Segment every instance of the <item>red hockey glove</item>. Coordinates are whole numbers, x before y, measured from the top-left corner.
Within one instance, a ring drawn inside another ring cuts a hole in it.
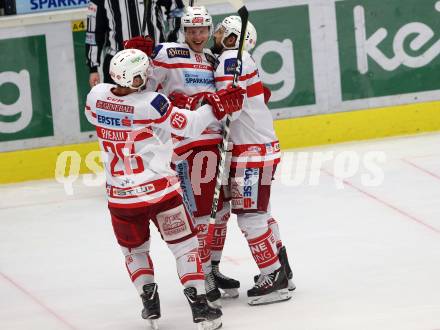
[[[173,106],[190,110],[194,110],[200,106],[203,99],[205,95],[205,93],[201,93],[191,96],[189,96],[183,93],[175,92],[171,92],[168,97],[173,105]]]
[[[124,49],[137,49],[143,51],[150,58],[154,49],[154,39],[148,35],[146,36],[137,36],[123,42]]]
[[[238,111],[242,108],[244,98],[243,94],[247,93],[242,87],[235,87],[229,86],[225,89],[220,90],[215,93],[211,94],[206,97],[206,101],[212,106],[213,113],[218,120],[222,120],[225,115]]]
[[[269,88],[264,85],[263,84],[264,97],[264,101],[266,105],[268,104],[271,96],[271,92]]]

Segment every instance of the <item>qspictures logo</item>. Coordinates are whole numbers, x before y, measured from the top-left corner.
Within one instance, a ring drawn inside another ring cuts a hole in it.
[[[0,45],[2,56],[0,63],[0,141],[7,141],[48,136],[53,136],[53,128],[51,102],[48,70],[45,35],[1,40]]]
[[[336,2],[337,23],[341,74],[342,95],[344,100],[349,100],[434,90],[440,89],[440,0],[387,0],[348,0]]]

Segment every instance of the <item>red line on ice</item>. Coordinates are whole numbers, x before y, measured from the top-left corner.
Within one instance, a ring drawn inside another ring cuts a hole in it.
[[[239,265],[241,264],[237,259],[224,255],[223,257],[225,260],[230,262],[235,265]]]
[[[415,168],[439,180],[440,180],[440,176],[435,173],[428,170],[406,159],[401,159],[402,161]]]
[[[356,186],[347,180],[336,177],[334,174],[322,168],[321,171],[330,176],[342,181],[343,183],[359,192],[364,195],[378,202],[395,211],[409,219],[433,231],[438,234],[440,234],[440,230],[426,223],[405,211],[370,193]]]
[[[2,276],[4,280],[8,282],[13,286],[24,294],[51,315],[66,326],[69,329],[75,330],[77,329],[66,320],[62,317],[31,293],[22,286],[13,280],[2,272],[0,272],[1,278]]]

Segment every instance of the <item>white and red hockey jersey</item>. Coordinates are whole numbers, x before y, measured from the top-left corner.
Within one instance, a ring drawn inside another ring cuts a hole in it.
[[[116,207],[136,207],[148,205],[172,197],[180,192],[180,184],[175,172],[170,166],[173,153],[172,133],[181,136],[197,137],[210,124],[217,121],[209,105],[202,106],[197,112],[173,107],[167,98],[163,95],[158,93],[145,91],[134,93],[124,96],[116,96],[111,92],[115,85],[109,84],[98,84],[88,93],[85,112],[89,121],[95,125],[101,150],[103,151],[103,159],[106,175],[108,200],[110,205]]]
[[[231,163],[231,167],[263,167],[279,163],[280,159],[280,149],[278,140],[273,127],[273,119],[270,111],[264,101],[264,92],[257,66],[254,60],[248,52],[243,51],[242,60],[242,68],[239,80],[239,86],[246,90],[246,96],[241,110],[232,115],[232,121],[230,127],[230,140],[233,144]],[[215,82],[217,90],[225,88],[232,83],[237,61],[236,62],[237,50],[225,50],[218,58],[218,64],[215,71]]]
[[[152,56],[153,63],[147,84],[147,90],[154,91],[158,91],[168,96],[172,92],[179,92],[191,96],[202,93],[212,93],[216,91],[214,79],[214,65],[216,60],[209,49],[204,49],[203,53],[194,52],[186,43],[162,43],[157,46]],[[217,122],[208,127],[199,138],[184,139],[180,138],[175,139],[175,149],[176,153],[181,154],[190,149],[197,146],[217,144],[221,142],[221,124]]]

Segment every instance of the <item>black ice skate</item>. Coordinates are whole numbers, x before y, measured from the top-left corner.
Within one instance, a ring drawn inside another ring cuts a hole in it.
[[[267,275],[260,275],[257,281],[252,289],[248,290],[248,305],[255,305],[268,304],[287,300],[291,298],[291,294],[288,289],[288,280],[284,268],[281,266],[280,268],[271,273]]]
[[[222,314],[221,309],[209,307],[207,299],[205,294],[197,295],[197,290],[193,286],[188,288],[184,289],[184,293],[190,305],[192,312],[193,318],[193,322],[197,324],[197,330],[214,330],[218,329],[222,326],[221,319]]]
[[[293,273],[289,264],[285,246],[283,246],[280,250],[278,254],[279,260],[282,266],[283,266],[288,279],[288,287],[289,291],[293,291],[297,288],[296,287],[292,279],[293,277]],[[261,275],[255,275],[254,278],[254,283],[256,283]]]
[[[285,246],[282,246],[278,254],[279,260],[282,266],[283,266],[288,279],[288,287],[289,291],[294,291],[296,288],[295,284],[294,284],[292,279],[293,277],[293,273],[289,263]]]
[[[141,297],[144,307],[142,311],[142,318],[148,320],[150,327],[154,330],[159,329],[157,321],[161,316],[160,307],[160,303],[158,291],[158,287],[156,283],[150,283],[152,284],[147,284],[142,287],[144,292]]]
[[[221,293],[218,288],[212,270],[209,274],[205,274],[205,287],[207,300],[209,304],[212,307],[219,308],[223,307],[221,305],[220,297],[221,299]]]
[[[218,288],[223,290],[224,292],[222,296],[224,298],[237,298],[239,295],[238,289],[240,286],[240,282],[234,279],[228,277],[221,273],[219,269],[219,261],[212,261],[212,273],[213,275]]]

